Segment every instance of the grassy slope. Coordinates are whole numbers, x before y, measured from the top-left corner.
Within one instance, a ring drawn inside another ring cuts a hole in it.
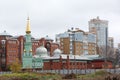
[[[0,76],[0,80],[62,80],[60,75],[56,74],[46,74],[32,73],[14,73],[12,74],[5,74]]]

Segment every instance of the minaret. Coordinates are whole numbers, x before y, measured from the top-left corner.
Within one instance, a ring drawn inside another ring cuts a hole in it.
[[[32,48],[31,35],[30,23],[29,16],[27,20],[26,33],[25,38],[24,51],[22,58],[23,66],[23,68],[32,68]]]
[[[32,49],[31,34],[30,25],[30,21],[28,16],[27,22],[26,31],[26,40],[24,49],[26,50],[26,53],[30,54],[30,53]]]

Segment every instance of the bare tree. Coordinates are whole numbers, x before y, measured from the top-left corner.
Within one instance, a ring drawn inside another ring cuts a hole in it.
[[[104,46],[100,46],[102,47],[97,47],[99,48],[98,51],[98,52],[100,56],[108,59],[113,58],[114,58],[114,48],[107,46],[108,47]]]

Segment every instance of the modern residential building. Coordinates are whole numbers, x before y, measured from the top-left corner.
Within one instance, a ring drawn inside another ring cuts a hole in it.
[[[92,32],[97,35],[96,36],[97,39],[96,39],[98,47],[107,46],[108,36],[108,21],[107,20],[103,20],[99,19],[99,17],[92,19],[89,21],[89,32]]]
[[[114,48],[114,38],[112,37],[108,37],[108,46],[112,48]]]
[[[92,54],[96,54],[96,35],[92,33],[86,32],[85,32],[82,30],[78,29],[78,28],[74,30],[73,27],[72,29],[67,31],[68,32],[61,33],[56,35],[56,41],[59,45],[60,44],[61,49],[64,54],[70,54],[79,55]]]

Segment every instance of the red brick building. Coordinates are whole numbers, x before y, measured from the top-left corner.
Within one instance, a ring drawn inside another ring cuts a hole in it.
[[[105,68],[104,65],[105,63],[103,59],[95,59],[91,60],[85,59],[77,59],[69,58],[69,56],[65,57],[67,58],[62,58],[61,56],[58,58],[56,58],[44,59],[44,65],[43,70],[55,70],[70,69],[100,69]],[[108,64],[107,68],[109,68],[109,69],[113,67],[112,64],[112,62],[111,61],[107,61],[107,66]]]
[[[22,36],[13,36],[9,34],[5,31],[2,33],[0,33],[0,70],[8,70],[11,63],[12,63],[18,59],[22,64],[22,56],[24,49],[25,36],[21,35]],[[60,46],[58,44],[53,42],[53,40],[45,38],[37,39],[36,39],[32,37],[32,47],[33,55],[34,55],[36,54],[36,50],[40,45],[44,45],[47,49],[50,55],[51,57],[53,52],[53,51]],[[49,47],[48,45],[49,43]]]
[[[53,53],[53,56],[50,56],[48,53],[46,48],[44,47],[39,46],[41,47],[37,48],[36,53],[40,56],[42,57],[44,65],[43,68],[43,70],[55,70],[70,69],[94,69],[92,68],[97,69],[101,69],[106,67],[104,67],[105,63],[105,60],[102,58],[98,56],[100,55],[80,55],[82,56],[78,55],[70,55],[62,54],[61,50],[59,49],[55,49]],[[112,62],[107,60],[106,65],[107,63],[107,68],[112,68]]]

